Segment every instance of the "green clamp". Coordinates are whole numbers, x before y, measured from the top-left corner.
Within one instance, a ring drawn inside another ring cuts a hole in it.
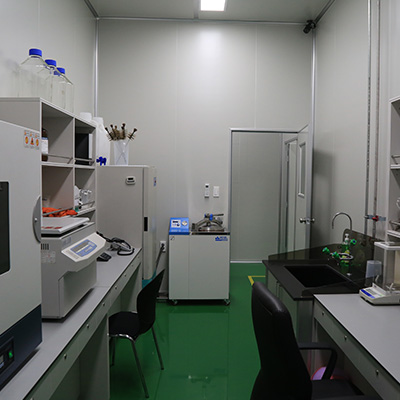
[[[326,248],[323,248],[322,252],[325,254],[330,254],[330,252],[329,248],[325,247]]]

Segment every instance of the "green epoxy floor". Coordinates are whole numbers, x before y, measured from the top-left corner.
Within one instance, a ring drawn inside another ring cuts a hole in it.
[[[157,306],[157,318],[155,327],[166,370],[161,371],[151,332],[138,339],[137,347],[150,395],[150,399],[157,400],[242,400],[249,399],[254,381],[259,369],[258,355],[251,320],[251,285],[248,276],[252,276],[254,280],[264,280],[265,268],[262,264],[231,264],[230,291],[231,304],[227,307],[221,302],[181,302],[174,306],[166,302],[160,302]],[[119,340],[117,344],[115,365],[111,369],[111,400],[132,400],[145,398],[130,344],[127,340]]]

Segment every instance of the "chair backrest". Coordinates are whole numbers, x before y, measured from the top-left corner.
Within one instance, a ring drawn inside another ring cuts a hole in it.
[[[153,325],[155,321],[156,313],[156,302],[165,270],[163,270],[139,292],[137,299],[137,311],[140,323],[140,330],[139,335],[149,330]]]
[[[251,400],[258,400],[265,399],[298,400],[311,399],[312,388],[309,374],[298,347],[293,328],[291,317],[285,305],[267,289],[266,285],[260,282],[255,282],[252,291],[252,312],[253,324],[259,353],[261,368],[254,385]]]

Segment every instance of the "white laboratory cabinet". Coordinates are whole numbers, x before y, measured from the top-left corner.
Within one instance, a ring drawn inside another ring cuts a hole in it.
[[[229,282],[230,260],[230,237],[227,232],[223,232],[214,234],[203,233],[173,234],[170,229],[169,240],[169,299],[174,302],[181,300],[224,300],[226,304],[229,304]]]
[[[0,136],[2,140],[2,147],[0,161],[0,291],[1,295],[0,312],[0,389],[34,350],[41,341],[42,337],[41,324],[41,274],[40,241],[41,200],[40,193],[41,155],[40,147],[41,139],[39,132],[8,123],[0,121]]]
[[[155,166],[138,165],[112,166],[97,166],[97,229],[107,238],[117,237],[126,241],[135,248],[142,248],[143,260],[143,279],[148,280],[152,278],[155,270],[156,252],[156,197],[157,181],[156,170]]]

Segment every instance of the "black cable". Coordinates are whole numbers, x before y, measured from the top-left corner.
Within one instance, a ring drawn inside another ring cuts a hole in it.
[[[110,238],[105,237],[102,233],[98,232],[96,233],[107,241],[106,242],[110,243],[111,245],[111,250],[117,251],[117,254],[121,256],[128,256],[133,254],[135,250],[129,243],[122,239],[115,237],[110,239]]]

